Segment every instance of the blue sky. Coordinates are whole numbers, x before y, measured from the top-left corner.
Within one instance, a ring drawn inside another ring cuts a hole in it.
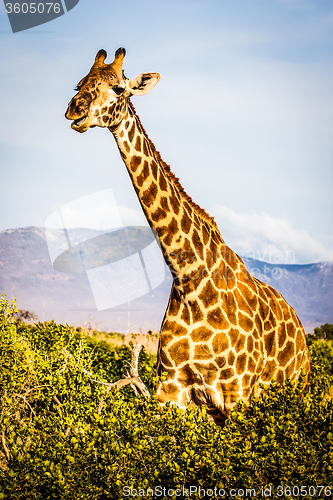
[[[230,246],[242,255],[281,262],[298,263],[333,260],[332,212],[333,108],[332,20],[333,3],[325,0],[235,1],[130,0],[126,2],[81,0],[72,11],[49,23],[20,33],[12,34],[3,4],[0,5],[0,31],[1,97],[0,230],[31,225],[44,226],[47,218],[57,207],[108,188],[112,189],[126,224],[139,224],[142,220],[141,210],[111,134],[97,127],[84,134],[74,133],[64,115],[68,102],[73,97],[75,84],[89,71],[97,51],[101,48],[107,49],[109,63],[116,49],[122,45],[128,51],[123,64],[126,76],[133,78],[147,70],[161,73],[161,81],[148,95],[132,99],[147,132],[188,193],[216,219],[222,235]],[[90,225],[101,229],[106,223],[98,214]]]

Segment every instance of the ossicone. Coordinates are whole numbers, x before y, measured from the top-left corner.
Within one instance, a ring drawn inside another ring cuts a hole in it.
[[[102,64],[106,58],[107,57],[107,53],[104,49],[100,49],[96,55],[95,60],[95,64]]]

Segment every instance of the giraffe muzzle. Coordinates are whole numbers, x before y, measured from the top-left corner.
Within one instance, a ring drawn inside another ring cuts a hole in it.
[[[78,132],[84,132],[89,128],[88,121],[88,114],[84,114],[83,116],[77,117],[77,113],[73,112],[71,112],[70,105],[65,115],[66,119],[71,120],[72,120],[71,127],[74,130]]]
[[[88,117],[88,115],[86,115],[81,118],[74,120],[71,125],[71,128],[78,131],[81,131],[80,129],[86,124]],[[82,132],[84,131],[88,128],[84,128],[86,129],[84,130],[83,129]]]
[[[85,132],[89,128],[88,123],[89,108],[89,104],[86,99],[80,98],[73,98],[69,104],[67,110],[65,114],[66,119],[72,120],[71,127],[74,130],[80,132]]]

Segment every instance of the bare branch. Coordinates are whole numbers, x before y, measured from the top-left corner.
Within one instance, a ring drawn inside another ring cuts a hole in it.
[[[146,399],[151,399],[150,393],[144,384],[138,372],[138,367],[139,355],[143,344],[136,344],[132,351],[130,367],[130,377],[126,377],[112,384],[118,389],[125,385],[129,385],[128,384],[136,386]]]
[[[29,407],[31,412],[30,417],[31,415],[32,413],[35,417],[36,416],[35,413],[32,408],[28,401],[26,400],[25,396],[18,394],[16,394],[14,395],[24,400],[25,404]]]
[[[93,375],[91,372],[89,372],[86,370],[82,368],[81,371],[86,374],[90,376],[94,376]]]
[[[100,414],[101,413],[105,398],[105,394],[101,399],[98,407],[98,414]],[[111,389],[111,387],[108,387],[106,391],[106,395]]]
[[[55,403],[60,406],[62,406],[62,405],[58,398],[54,395],[53,394],[52,398]]]
[[[139,355],[143,344],[136,344],[132,351],[130,367],[130,376],[128,376],[128,372],[125,373],[125,378],[121,379],[116,382],[112,383],[107,383],[103,382],[93,379],[91,381],[108,387],[107,393],[114,387],[118,390],[122,387],[126,385],[131,385],[136,395],[138,394],[137,389],[142,393],[145,398],[150,399],[152,398],[148,390],[144,384],[138,372],[138,367]],[[98,409],[98,413],[101,412],[104,401],[104,395],[100,401]],[[85,369],[84,371],[89,374]]]
[[[134,384],[130,384],[133,391],[136,397],[137,395],[138,397],[139,393],[138,390]],[[127,369],[124,373],[125,378],[129,378],[130,376],[130,374]]]
[[[9,450],[6,445],[5,436],[5,434],[3,430],[1,436],[2,445],[8,462],[10,459],[10,457]]]
[[[138,366],[139,356],[142,346],[142,344],[136,344],[133,349],[132,352],[130,369],[130,373],[132,377],[136,377],[140,378],[139,375],[138,370]]]
[[[34,390],[45,387],[51,387],[51,385],[47,384],[48,385],[44,385],[36,386],[25,392],[25,396]]]

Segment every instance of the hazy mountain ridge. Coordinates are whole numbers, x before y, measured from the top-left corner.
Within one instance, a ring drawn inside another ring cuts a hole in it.
[[[44,228],[28,227],[26,228],[4,230],[0,234],[0,293],[6,292],[8,299],[15,295],[19,308],[34,311],[42,321],[54,318],[58,322],[85,325],[90,317],[93,325],[103,329],[118,331],[158,330],[164,315],[168,301],[172,280],[167,267],[164,282],[151,292],[127,304],[98,312],[86,273],[79,274],[58,272],[53,269],[48,250]],[[302,321],[307,332],[312,331],[314,327],[327,322],[333,323],[333,263],[318,263],[302,265],[282,264],[272,264],[244,258],[244,262],[251,273],[260,279],[276,288],[294,308]],[[93,238],[101,235],[104,231],[79,229],[70,230],[74,238]],[[146,242],[146,236],[138,233],[138,237]]]

